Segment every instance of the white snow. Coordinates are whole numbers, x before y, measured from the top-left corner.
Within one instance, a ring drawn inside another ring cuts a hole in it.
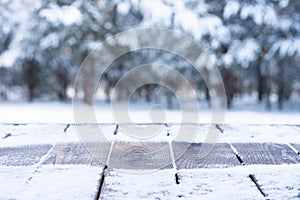
[[[40,3],[33,0],[19,1],[16,0],[9,3],[6,9],[1,10],[3,17],[4,15],[3,30],[6,32],[13,32],[18,33],[12,40],[7,50],[3,52],[0,56],[0,66],[9,67],[13,66],[17,58],[21,56],[22,49],[20,44],[24,39],[28,37],[28,31],[29,25],[32,19],[32,13],[34,9],[38,8]]]
[[[292,56],[297,53],[300,54],[300,38],[298,37],[294,37],[296,38],[292,38],[283,40],[279,40],[274,43],[269,53],[268,52],[268,57],[274,56],[274,55],[278,50],[280,57],[282,57],[283,58],[287,56]]]
[[[232,48],[234,52],[231,54],[235,55],[236,60],[240,63],[245,67],[249,65],[248,64],[256,58],[256,54],[258,54],[260,50],[260,47],[256,40],[252,38],[248,38],[243,41],[242,41],[236,46],[230,48]]]
[[[16,126],[7,124],[0,124],[0,137],[3,138],[8,134],[10,134],[10,136],[0,141],[0,147],[5,147],[24,146],[29,145],[48,144],[63,143],[70,142],[68,143],[76,142],[80,142],[79,137],[75,134],[69,134],[64,133],[64,129],[67,125],[51,124],[40,124],[20,125]]]
[[[64,6],[60,7],[56,6],[52,6],[54,7],[48,9],[44,9],[40,11],[40,15],[41,17],[45,17],[48,20],[53,23],[62,23],[66,25],[71,25],[75,23],[80,24],[81,22],[82,16],[80,12],[76,7],[72,6]]]
[[[184,30],[187,34],[191,35],[194,39],[199,40],[206,34],[210,34],[217,40],[221,42],[225,42],[228,40],[229,32],[227,28],[223,25],[221,20],[219,17],[209,14],[207,5],[203,2],[199,2],[199,3],[195,8],[191,9],[186,6],[185,3],[179,1],[171,2],[156,0],[150,1],[144,0],[140,2],[140,8],[144,14],[144,21],[142,25],[143,27],[156,26],[165,27],[169,28],[171,20],[172,14],[174,14],[174,28],[181,30]]]
[[[236,15],[238,13],[240,6],[238,2],[236,1],[228,1],[226,4],[226,5],[224,9],[224,17],[225,19],[229,19],[232,15]]]
[[[164,133],[151,139],[151,140],[168,141],[174,140],[177,141],[193,142],[198,143],[208,142],[209,135],[215,135],[216,137],[215,142],[222,143],[300,143],[300,126],[280,125],[266,125],[262,124],[260,125],[238,124],[222,125],[223,133],[222,133],[214,127],[210,127],[209,125],[174,125],[170,127],[166,128],[168,130],[169,136],[166,136],[166,130],[164,130]]]
[[[222,133],[218,142],[245,143],[250,143],[254,142],[259,143],[300,143],[300,126],[276,125],[256,125],[236,124],[234,125],[227,125],[223,126],[224,132]]]
[[[221,126],[223,133],[220,132],[216,127],[208,125],[179,125],[179,124],[166,127],[163,125],[154,125],[150,126],[142,125],[137,126],[133,125],[120,125],[118,129],[118,134],[114,135],[116,125],[72,125],[64,132],[66,125],[46,124],[28,124],[19,126],[9,125],[0,125],[0,147],[10,147],[47,144],[66,143],[93,142],[111,142],[115,141],[132,142],[168,142],[173,141],[194,142],[198,143],[207,142],[230,143],[299,143],[300,139],[300,127],[292,125],[263,125],[235,124],[225,125]],[[7,138],[7,134],[10,134]]]
[[[138,142],[159,142],[163,141],[168,142],[171,138],[166,136],[167,132],[166,127],[162,124],[163,125],[146,126],[124,125],[120,125],[119,128],[118,134],[116,138],[116,141]]]
[[[267,4],[263,1],[259,2],[258,1],[256,5],[246,4],[242,6],[241,5],[241,10],[240,15],[241,19],[247,19],[248,17],[253,18],[254,22],[258,25],[266,24],[270,25],[274,25],[279,22],[277,20],[276,14],[273,7],[272,6]]]
[[[0,59],[0,66],[8,67],[12,66],[20,55],[20,53],[19,49],[15,48],[11,48],[13,49],[9,49],[5,51],[5,52],[1,54]]]
[[[200,24],[199,17],[196,13],[191,10],[182,10],[181,12],[177,12],[175,16],[175,22],[179,24],[179,28],[180,27],[188,33],[195,37],[195,39],[199,39],[200,36],[207,31],[207,27],[205,28],[204,29],[202,24]],[[190,20],[185,20],[188,18]]]
[[[101,168],[97,167],[78,165],[43,165],[42,167],[37,169],[34,167],[14,167],[0,166],[0,199],[71,199],[93,199],[96,193],[101,170]]]
[[[0,109],[1,113],[0,118],[0,123],[75,123],[73,113],[72,104],[68,103],[50,102],[39,102],[33,103],[19,102],[0,102]],[[261,106],[250,104],[244,105],[237,105],[239,109],[227,110],[224,123],[231,124],[299,124],[300,120],[300,114],[298,109],[296,108],[290,111],[289,110],[283,111],[261,111]],[[115,123],[114,112],[112,112],[111,107],[109,103],[100,102],[95,105],[95,111],[96,121],[86,118],[81,118],[81,123],[90,123],[94,122],[101,123]],[[136,123],[141,122],[151,122],[150,118],[149,105],[138,105],[135,107],[130,107],[129,113],[132,122]],[[166,118],[164,122],[173,123],[188,122],[190,121],[182,121],[181,111],[177,110],[165,110]],[[211,110],[200,105],[199,118],[199,123],[211,123]],[[192,109],[187,111],[187,115],[194,116],[194,111]],[[124,121],[118,121],[118,123],[131,122],[124,118]]]
[[[126,198],[163,199],[174,199],[178,198],[189,199],[200,196],[205,199],[258,199],[264,199],[248,176],[254,174],[265,193],[272,199],[297,199],[299,196],[300,164],[282,165],[271,166],[257,165],[212,169],[200,169],[178,170],[180,184],[175,184],[175,169],[170,169],[151,172],[138,170],[132,171],[125,170],[119,171],[109,170],[106,177],[101,198],[110,199]],[[0,166],[0,194],[2,199],[87,199],[94,198],[99,181],[101,168],[97,167],[78,165],[34,165],[25,167],[9,166]],[[65,133],[66,125],[61,123],[74,123],[71,103],[57,103],[41,102],[31,103],[1,102],[0,107],[1,112],[0,123],[31,123],[22,125],[4,124],[0,126],[0,138],[4,138],[10,132],[10,136],[0,141],[0,147],[11,147],[38,144],[50,144],[70,142],[80,142],[80,137],[76,130],[77,126],[71,125]],[[261,112],[258,107],[257,110],[232,110],[227,112],[225,123],[231,124],[220,126],[225,130],[220,135],[218,142],[253,142],[298,143],[300,139],[300,127],[284,124],[299,124],[300,116],[299,112]],[[108,141],[140,141],[126,133],[124,127],[120,126],[118,134],[113,136],[115,125],[99,126],[82,124],[81,134],[98,133],[99,127]],[[193,142],[204,142],[210,125],[199,125],[194,136],[195,127],[191,125],[184,125],[184,131],[189,135],[175,139],[179,141],[186,141],[186,137],[195,137]],[[163,127],[152,137],[146,139],[146,141],[170,141],[175,138],[181,125],[168,127]],[[96,105],[96,116],[99,123],[115,123],[110,105],[101,102]],[[132,118],[137,122],[144,122],[148,120],[147,111],[142,110],[146,107],[138,104],[130,110]],[[180,112],[167,110],[167,122],[181,122]],[[200,117],[203,123],[209,123],[211,115],[209,110],[202,107]],[[51,124],[39,124],[42,122]]]
[[[0,198],[1,200],[8,199],[16,199],[18,195],[20,195],[21,190],[24,188],[25,184],[28,179],[32,175],[35,170],[35,167],[31,166],[32,167],[18,167],[4,166],[0,166]]]
[[[172,10],[169,6],[165,5],[162,1],[158,0],[146,1],[145,0],[140,2],[140,8],[144,14],[144,26],[154,26],[152,25],[159,26],[169,26],[169,24],[172,14]]]
[[[142,171],[127,171],[127,173],[120,171],[110,171],[105,180],[103,193],[101,197],[105,199],[134,198],[153,199],[157,198],[164,199],[176,199],[180,196],[184,199],[192,199],[201,196],[201,199],[265,199],[260,193],[249,177],[250,174],[254,174],[258,182],[266,194],[268,194],[268,198],[275,199],[297,199],[299,195],[300,164],[295,165],[284,165],[270,166],[264,165],[242,166],[229,168],[209,169],[187,169],[178,171],[180,185],[175,184],[175,170],[162,170],[150,173]]]
[[[40,45],[42,49],[47,49],[45,48],[51,47],[56,48],[59,44],[59,36],[55,33],[51,33],[49,34],[43,38],[42,39],[40,42]]]
[[[59,143],[68,143],[93,142],[111,142],[115,140],[114,133],[116,126],[114,125],[76,125],[70,125],[67,129],[67,125],[59,124],[25,124],[16,126],[11,124],[0,124],[0,147],[12,147],[23,146],[36,145],[51,144],[53,145]],[[100,130],[103,135],[100,135]],[[67,130],[64,132],[65,128]],[[8,138],[6,136],[9,134]]]
[[[125,15],[129,12],[130,8],[130,4],[127,2],[120,2],[117,6],[117,11],[122,14]]]
[[[300,199],[300,188],[299,184],[300,178],[300,165],[298,164],[296,165],[292,165],[270,166],[266,167],[252,166],[249,167],[256,176],[262,188],[268,195],[268,199]]]
[[[300,164],[292,165],[261,165],[243,166],[228,168],[202,169],[188,169],[178,171],[180,185],[175,184],[175,170],[171,169],[152,172],[144,171],[118,171],[110,170],[106,175],[103,189],[102,198],[107,199],[134,198],[153,199],[157,198],[166,199],[175,199],[181,196],[186,199],[200,196],[205,199],[264,199],[248,176],[254,174],[263,191],[267,194],[269,199],[297,199],[299,195]],[[45,165],[38,169],[31,167],[14,167],[0,166],[0,189],[1,199],[9,199],[13,198],[20,199],[89,199],[94,197],[97,187],[101,169],[96,167],[79,165],[75,166],[71,165]]]
[[[138,172],[132,171],[132,173],[128,172],[110,171],[105,179],[104,188],[104,192],[101,196],[102,199],[159,199],[176,199],[176,194],[179,187],[175,184],[174,174],[174,170],[163,170],[152,173],[141,171]]]

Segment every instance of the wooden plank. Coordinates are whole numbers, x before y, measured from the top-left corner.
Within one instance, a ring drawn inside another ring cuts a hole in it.
[[[236,158],[234,153],[230,147],[230,145],[225,143],[210,144],[206,143],[191,143],[193,144],[185,143],[173,142],[172,146],[173,146],[175,160],[177,169],[181,169],[202,168],[220,168],[225,167],[236,166],[241,165]]]
[[[30,124],[20,125],[0,124],[0,147],[7,147],[24,146],[37,145],[50,144],[54,144],[60,142],[70,142],[66,140],[71,138],[64,133],[64,129],[67,125],[59,124]]]
[[[297,151],[298,149],[298,154],[300,151],[300,144],[291,144]]]
[[[243,170],[242,167],[237,167],[235,168],[220,168],[208,169],[204,168],[200,169],[179,170],[178,174],[179,178],[180,185],[180,196],[184,199],[252,199],[254,200],[265,199],[260,193],[257,189],[255,185],[250,179],[247,170]]]
[[[236,143],[232,145],[237,149],[237,150],[243,161],[247,164],[290,164],[299,163],[300,159],[298,155],[289,148],[288,145],[284,144],[264,143]]]
[[[69,144],[59,144],[55,145],[55,146],[49,156],[49,158],[42,164],[86,164],[94,166],[99,166],[104,164],[107,158],[110,146],[110,143],[73,143]]]
[[[100,199],[106,200],[125,199],[176,199],[178,191],[178,186],[175,181],[175,174],[174,170],[166,169],[168,170],[163,170],[151,172],[151,173],[147,172],[139,171],[128,173],[122,171],[116,170],[110,170],[106,175],[103,186],[102,191],[100,195]]]
[[[218,138],[218,136],[222,134],[221,133],[215,126],[211,126],[207,124],[197,124],[199,125],[193,124],[180,124],[182,125],[177,124],[179,125],[175,125],[168,127],[167,128],[167,133],[172,141],[177,142],[198,143],[204,143],[208,142],[212,143],[214,140],[214,138]]]
[[[73,125],[69,125],[71,126],[67,129],[66,134],[70,136],[68,137],[73,137],[75,136],[79,141],[77,142],[92,143],[96,142],[103,143],[110,142],[115,139],[114,138],[114,133],[116,129],[116,125],[106,124],[108,125],[100,124],[77,124]]]
[[[52,145],[37,145],[33,146],[28,146],[14,147],[10,147],[0,148],[0,165],[11,166],[24,166],[33,165],[39,162],[42,156],[44,156],[51,149]]]
[[[154,124],[142,125],[138,125],[134,124],[134,125],[130,124],[120,125],[118,128],[117,134],[116,141],[127,142],[137,142],[135,143],[144,142],[167,142],[171,139],[168,135],[167,129],[166,129],[165,125],[161,124],[161,125]]]
[[[293,125],[274,125],[262,124],[258,125],[252,124],[247,125],[245,124],[229,124],[222,126],[224,130],[220,138],[220,142],[241,143],[250,143],[248,142],[255,143],[285,143],[287,142],[292,143],[296,141],[300,141],[300,127]]]
[[[108,200],[113,199],[264,199],[248,176],[248,172],[239,168],[221,168],[209,169],[203,168],[201,169],[178,170],[178,174],[179,180],[176,184],[174,169],[167,169],[158,171],[142,173],[144,171],[140,171],[134,174],[134,172],[128,173],[116,170],[109,171],[106,176],[100,197],[100,199]]]
[[[42,165],[36,172],[23,186],[22,191],[17,195],[16,199],[81,199],[94,199],[97,192],[101,169],[101,167],[97,167],[84,165]]]
[[[24,186],[29,177],[31,177],[36,168],[35,166],[6,166],[0,165],[0,199],[2,200],[15,199],[23,199],[20,194],[24,190]]]
[[[113,168],[122,169],[137,169],[141,170],[146,169],[154,169],[171,168],[172,160],[170,152],[169,144],[165,142],[155,143],[157,142],[147,142],[143,143],[131,142],[116,142],[113,147],[110,159],[109,160],[109,166]]]
[[[300,177],[300,165],[271,165],[249,166],[255,174],[255,176],[262,189],[267,195],[267,199],[300,199],[300,187],[299,183]]]

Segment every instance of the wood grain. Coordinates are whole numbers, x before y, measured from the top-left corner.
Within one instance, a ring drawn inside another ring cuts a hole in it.
[[[116,142],[112,150],[111,156],[109,162],[109,166],[113,168],[130,169],[141,169],[139,170],[148,169],[153,169],[172,168],[172,160],[170,152],[169,144],[165,142],[156,143],[156,142],[137,143],[129,142]]]
[[[42,156],[46,154],[51,149],[52,145],[37,145],[33,146],[28,146],[14,147],[10,147],[0,148],[0,165],[11,166],[26,166],[33,165],[39,162]]]
[[[109,151],[110,143],[72,143],[70,144],[57,144],[52,151],[49,157],[43,164],[85,164],[95,166],[102,166],[104,162],[105,163]]]
[[[299,152],[300,154],[300,144],[291,144],[297,151],[298,149],[298,153],[300,156]]]
[[[284,144],[264,143],[235,143],[237,144],[233,144],[233,145],[237,150],[243,161],[247,164],[292,164],[299,163],[300,159],[298,155],[289,148],[288,145]]]
[[[234,153],[231,149],[229,144],[224,143],[214,144],[216,145],[204,143],[193,143],[191,144],[187,143],[183,143],[175,142],[171,145],[173,146],[175,160],[177,169],[206,168],[220,168],[225,167],[236,166],[241,165],[236,158]]]

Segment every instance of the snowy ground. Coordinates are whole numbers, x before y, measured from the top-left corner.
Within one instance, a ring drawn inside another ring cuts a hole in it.
[[[0,123],[75,123],[73,113],[72,103],[46,102],[26,103],[28,102],[0,102]],[[243,105],[243,109],[239,104],[239,109],[227,110],[225,117],[225,123],[230,124],[300,124],[300,108],[295,108],[294,110],[282,111],[266,111],[257,109],[253,109],[253,104],[251,104],[247,110],[247,105]],[[95,112],[97,123],[107,123],[116,122],[115,115],[119,113],[113,113],[109,103],[100,102],[95,105]],[[151,122],[150,118],[149,105],[142,105],[144,104],[134,107],[130,107],[129,112],[132,122]],[[165,110],[166,118],[164,122],[189,122],[182,119],[181,112],[177,110]],[[200,111],[198,113],[200,123],[210,123],[212,115],[210,109],[200,107]],[[81,119],[81,123],[92,123],[96,122],[88,119]],[[191,116],[196,113],[191,110],[186,113]],[[127,120],[117,122],[129,122]]]

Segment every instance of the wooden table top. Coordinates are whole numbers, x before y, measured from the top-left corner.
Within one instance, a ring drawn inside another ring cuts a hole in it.
[[[33,168],[39,172],[38,176],[43,176],[43,169],[47,169],[47,166],[79,166],[83,165],[97,167],[95,174],[97,178],[91,191],[93,195],[92,199],[115,199],[122,198],[121,193],[124,198],[131,199],[143,198],[148,199],[178,199],[182,198],[191,199],[201,199],[200,195],[216,194],[221,191],[226,195],[226,191],[222,191],[221,187],[216,187],[220,182],[234,186],[243,186],[244,190],[231,198],[240,197],[240,199],[265,199],[269,197],[282,198],[272,191],[274,190],[263,184],[265,175],[255,171],[246,171],[242,173],[235,173],[233,169],[245,166],[277,166],[292,165],[297,166],[300,162],[300,140],[276,142],[272,141],[268,142],[249,142],[241,141],[209,143],[198,141],[194,142],[180,141],[168,139],[157,141],[142,141],[118,139],[118,128],[116,124],[106,124],[111,128],[107,128],[111,134],[110,138],[106,141],[98,141],[62,140],[44,141],[36,144],[24,142],[20,145],[6,144],[12,137],[34,130],[36,132],[43,131],[42,127],[55,125],[43,124],[36,125],[26,124],[19,126],[12,124],[1,124],[2,137],[0,143],[0,166],[14,167]],[[57,125],[57,131],[64,137],[70,137],[66,135],[70,125]],[[138,181],[146,181],[149,187],[132,191],[128,185],[138,187]],[[168,124],[165,129],[166,139],[170,134],[173,125]],[[35,172],[24,179],[27,183],[35,179]],[[216,174],[220,173],[219,180],[209,175],[214,169]],[[224,126],[223,129],[219,129],[221,137],[224,130],[230,130],[230,126]],[[297,188],[290,188],[291,192],[300,190],[300,179]],[[296,130],[300,130],[299,126],[287,126]],[[286,126],[282,127],[282,134],[286,133]],[[73,177],[69,176],[67,181],[72,182]],[[287,189],[283,187],[283,193],[287,193]],[[193,124],[189,126],[208,126]],[[276,129],[281,130],[281,126],[276,126]],[[300,178],[300,167],[299,173],[296,177]],[[79,125],[83,127],[92,125]],[[5,186],[0,184],[0,189]],[[192,189],[187,193],[187,188]],[[29,126],[35,126],[32,130]],[[35,137],[34,133],[29,137]],[[59,189],[58,193],[64,191]],[[181,190],[177,188],[186,188]]]

